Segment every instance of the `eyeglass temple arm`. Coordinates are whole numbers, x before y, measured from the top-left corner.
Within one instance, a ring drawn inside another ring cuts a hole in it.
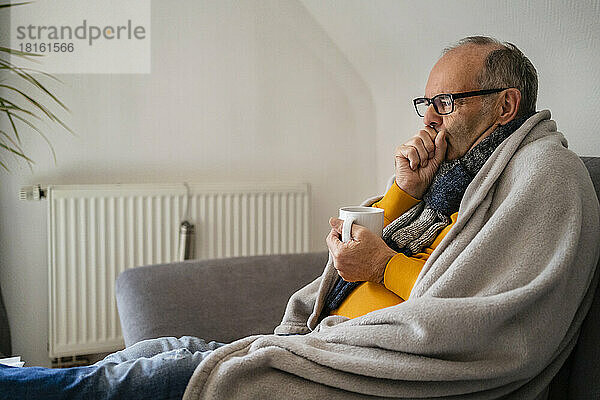
[[[499,89],[490,89],[466,92],[456,93],[451,94],[453,99],[469,97],[483,95],[500,92],[500,91],[508,89],[509,88],[503,88]]]

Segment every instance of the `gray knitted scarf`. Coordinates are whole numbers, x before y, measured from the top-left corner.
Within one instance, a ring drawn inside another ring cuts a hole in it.
[[[430,186],[421,201],[385,227],[382,237],[388,246],[394,250],[409,256],[419,253],[432,244],[441,230],[451,223],[450,215],[458,211],[464,192],[474,177],[501,142],[503,141],[523,123],[528,118],[520,118],[498,128],[460,158],[455,160],[442,162]]]
[[[431,245],[441,230],[451,223],[450,215],[458,211],[462,198],[467,187],[478,172],[500,143],[521,126],[529,116],[512,120],[508,124],[500,126],[463,156],[455,160],[442,162],[421,202],[415,205],[384,228],[382,238],[390,248],[407,256],[411,256],[424,250],[427,246]],[[328,294],[321,315],[321,319],[327,316],[338,307],[351,291],[362,282],[346,282],[340,277]]]

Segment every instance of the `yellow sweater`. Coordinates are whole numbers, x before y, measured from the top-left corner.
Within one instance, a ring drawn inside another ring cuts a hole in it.
[[[332,311],[330,315],[339,315],[354,318],[375,310],[396,305],[407,299],[423,266],[427,259],[456,221],[459,213],[453,213],[451,217],[451,223],[440,232],[430,247],[424,249],[424,251],[408,257],[401,253],[397,254],[389,260],[384,273],[384,284],[365,282],[359,285],[342,303],[337,309]],[[384,208],[384,224],[387,225],[420,201],[405,193],[394,183],[385,195],[380,201],[373,204],[373,207]]]

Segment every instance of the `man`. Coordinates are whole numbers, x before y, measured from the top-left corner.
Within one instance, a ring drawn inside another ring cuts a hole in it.
[[[446,160],[455,160],[462,157],[500,127],[509,127],[510,131],[503,132],[497,140],[489,142],[486,151],[487,157],[505,137],[520,126],[526,118],[534,114],[537,95],[537,74],[533,65],[515,46],[484,37],[470,37],[462,40],[457,46],[447,49],[431,71],[425,90],[426,97],[415,99],[415,109],[426,125],[410,140],[395,150],[395,181],[384,198],[372,206],[385,208],[385,224],[390,223],[422,199],[440,166]],[[340,241],[342,221],[336,218],[330,220],[332,229],[327,238],[327,244],[340,277],[347,281],[364,281],[343,304],[338,302],[325,311],[350,317],[355,317],[385,306],[397,304],[407,299],[414,283],[428,257],[456,221],[460,199],[471,179],[466,178],[454,195],[452,207],[440,214],[435,230],[429,233],[429,241],[412,254],[408,252],[397,253],[392,239],[386,242],[360,226],[353,227],[353,240],[346,244]],[[477,167],[481,167],[487,158],[479,151]],[[472,165],[470,173],[474,176],[478,169]],[[429,204],[436,199],[429,196]],[[355,285],[345,285],[354,289]],[[439,195],[449,196],[447,192]],[[339,293],[339,288],[332,295]]]
[[[589,303],[590,284],[599,253],[598,203],[587,173],[549,119],[549,112],[535,113],[537,78],[532,64],[516,47],[483,37],[472,37],[447,50],[431,71],[424,96],[413,101],[426,126],[395,152],[395,177],[385,196],[369,200],[364,204],[383,208],[386,225],[382,239],[361,226],[353,226],[351,241],[340,242],[342,220],[332,218],[327,243],[331,255],[322,276],[293,295],[275,335],[252,336],[227,345],[208,343],[196,338],[164,338],[141,342],[93,366],[59,371],[37,369],[31,391],[24,390],[25,371],[0,369],[0,384],[12,397],[61,395],[60,389],[73,398],[94,398],[97,394],[117,398],[178,398],[185,388],[185,399],[306,398],[537,398],[552,377],[556,367],[569,354]]]

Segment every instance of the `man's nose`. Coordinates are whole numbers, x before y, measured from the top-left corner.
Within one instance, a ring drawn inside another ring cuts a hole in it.
[[[427,110],[424,117],[424,124],[430,126],[436,126],[436,127],[440,126],[443,122],[442,116],[439,115],[435,110],[433,105],[430,105],[427,109]]]

